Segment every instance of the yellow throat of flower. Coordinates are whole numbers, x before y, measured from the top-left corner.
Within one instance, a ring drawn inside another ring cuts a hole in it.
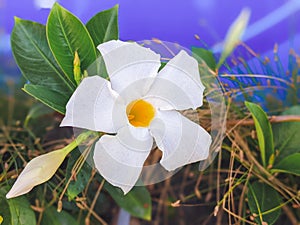
[[[153,106],[149,103],[148,102],[141,99],[139,99],[134,101],[133,101],[129,104],[128,105],[126,109],[127,116],[130,123],[132,125],[136,127],[148,127],[153,119],[155,115],[155,110]]]

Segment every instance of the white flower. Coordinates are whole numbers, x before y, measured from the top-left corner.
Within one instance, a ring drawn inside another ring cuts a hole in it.
[[[211,142],[211,137],[203,128],[183,116],[175,110],[195,109],[202,105],[204,87],[200,80],[197,61],[186,53],[182,51],[172,59],[158,72],[161,65],[160,56],[152,51],[135,43],[128,43],[120,41],[110,41],[98,46],[104,60],[110,81],[97,76],[93,76],[83,79],[66,106],[66,114],[60,126],[70,126],[108,133],[101,137],[95,146],[94,157],[95,165],[101,175],[110,183],[121,188],[125,194],[134,186],[141,172],[144,163],[155,143],[163,153],[160,163],[166,170],[171,171],[184,165],[206,159],[208,155]]]

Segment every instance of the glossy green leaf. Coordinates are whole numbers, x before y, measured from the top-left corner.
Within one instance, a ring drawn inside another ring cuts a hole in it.
[[[257,182],[251,183],[253,184],[248,183],[248,193],[247,195],[248,199],[248,203],[251,213],[254,217],[256,222],[261,225],[265,222],[269,225],[270,225],[274,224],[280,215],[281,213],[280,204],[281,206],[281,200],[279,194],[271,187],[263,183]]]
[[[217,69],[218,68],[223,64],[226,59],[232,52],[240,40],[241,37],[245,30],[249,20],[250,16],[250,11],[247,9],[243,9],[237,19],[233,22],[228,31],[223,45],[223,50],[219,61],[217,65]]]
[[[152,206],[151,202],[151,198],[148,190],[143,186],[135,186],[130,192],[125,195],[124,194],[121,189],[118,188],[113,186],[106,182],[104,186],[104,188],[108,191],[111,196],[116,202],[118,205],[127,211],[133,216],[147,220],[151,220]]]
[[[23,89],[24,91],[35,98],[48,106],[56,111],[60,113],[65,114],[65,107],[67,103],[70,96],[68,96],[62,93],[49,89],[48,89],[44,86],[28,84],[26,84]]]
[[[95,46],[97,46],[102,43],[111,40],[115,40],[119,39],[118,22],[118,5],[117,5],[112,8],[101,12],[100,12],[94,16],[87,22],[86,26],[93,40]]]
[[[216,69],[216,62],[214,57],[211,51],[207,50],[203,48],[192,47],[192,52],[194,56],[197,60],[197,57],[200,57],[207,65],[211,70],[215,71]]]
[[[280,172],[294,174],[300,176],[300,153],[296,153],[290,155],[285,158],[284,158],[276,164],[274,165],[271,171],[274,172]]]
[[[98,75],[105,79],[107,79],[109,78],[104,61],[103,57],[98,57],[96,61],[90,65],[88,69],[87,68],[87,72],[89,76],[93,76]]]
[[[20,196],[22,197],[13,198],[8,200],[9,206],[11,212],[12,220],[12,225],[26,225],[30,224],[35,225],[36,223],[35,215],[31,207],[29,202],[25,196]]]
[[[43,219],[42,217],[41,225],[79,225],[79,223],[68,213],[64,211],[58,212],[54,206],[51,206],[45,210],[43,214]]]
[[[69,184],[67,189],[67,193],[69,200],[69,201],[75,198],[80,193],[84,190],[91,176],[92,171],[92,167],[86,162],[85,162],[76,176],[76,179],[72,180]],[[66,181],[67,183],[72,174],[72,170],[76,162],[81,155],[81,154],[80,150],[76,149],[77,150],[72,151],[70,158],[69,157],[67,166],[66,175]]]
[[[268,162],[272,154],[274,154],[274,146],[273,135],[270,123],[268,119],[267,115],[260,106],[253,103],[247,102],[245,102],[245,104],[248,109],[251,113],[253,117],[257,134],[258,140],[261,156],[262,162],[265,168],[266,167],[268,166]]]
[[[1,188],[0,191],[0,214],[3,218],[3,222],[1,225],[36,225],[36,220],[34,212],[32,209],[28,200],[25,196],[22,196],[10,199],[6,199],[6,197],[5,196],[7,192],[6,188]]]
[[[78,52],[81,63],[81,70],[83,71],[87,69],[96,59],[96,50],[93,41],[88,32],[86,28],[79,19],[72,14],[57,3],[55,3],[49,15],[46,28],[47,28],[47,37],[49,44],[51,50],[56,60],[64,72],[68,77],[72,83],[76,86],[76,84],[73,73],[73,63],[75,52],[76,50]]]
[[[11,35],[11,41],[12,49],[15,59],[25,78],[32,84],[37,85],[41,85],[45,86],[49,89],[55,90],[64,93],[68,94],[72,93],[75,87],[64,74],[59,67],[56,62],[54,58],[47,42],[46,35],[46,29],[43,25],[33,22],[15,18],[15,25]]]
[[[296,153],[300,153],[300,122],[294,121],[290,121],[292,122],[286,122],[276,123],[272,125],[274,136],[274,140],[275,148],[278,152],[279,153],[276,157],[275,163],[278,163],[282,160],[288,156]],[[290,108],[281,114],[283,116],[296,115],[300,116],[300,107],[299,105]]]
[[[9,207],[9,205],[5,196],[6,192],[4,192],[4,191],[0,189],[0,205],[1,207],[0,211],[0,215],[2,218],[2,223],[0,223],[2,225],[11,225],[11,213]]]

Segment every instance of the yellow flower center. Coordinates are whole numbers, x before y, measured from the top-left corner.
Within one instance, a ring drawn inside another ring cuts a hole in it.
[[[132,125],[136,127],[148,127],[153,119],[155,114],[155,110],[153,106],[149,103],[148,102],[141,99],[133,101],[127,106],[126,110],[127,116],[130,123]]]

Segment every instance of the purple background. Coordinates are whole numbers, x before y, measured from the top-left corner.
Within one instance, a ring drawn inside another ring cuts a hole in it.
[[[120,38],[124,40],[137,40],[150,39],[153,37],[172,42],[177,42],[186,47],[201,44],[194,37],[195,34],[199,35],[204,42],[211,46],[222,41],[229,26],[238,15],[242,8],[247,7],[251,9],[252,13],[249,26],[249,30],[245,33],[245,39],[250,46],[261,52],[263,52],[273,48],[275,42],[280,43],[292,37],[295,33],[300,21],[300,0],[275,0],[245,0],[241,1],[237,0],[190,0],[186,1],[178,0],[146,0],[87,0],[83,1],[59,0],[59,3],[76,15],[85,22],[96,13],[102,10],[107,9],[119,3]],[[42,9],[37,6],[39,0],[0,0],[0,22],[1,46],[2,51],[8,49],[7,42],[7,37],[2,36],[11,32],[14,22],[13,17],[16,16],[25,19],[37,21],[45,23],[50,9]],[[283,8],[289,4],[290,7],[276,14],[272,17],[263,20],[263,18],[270,16],[276,10]],[[276,24],[268,27],[274,20]],[[285,17],[285,13],[287,17],[280,19],[281,16]],[[276,18],[281,21],[276,23]],[[262,31],[257,34],[254,34],[258,31]]]
[[[251,16],[248,27],[243,37],[244,42],[253,49],[256,53],[269,56],[272,60],[272,50],[275,43],[279,43],[279,55],[285,70],[289,69],[288,60],[288,52],[292,46],[296,52],[300,52],[300,0],[189,0],[185,1],[181,0],[87,0],[58,0],[59,3],[85,22],[95,14],[100,11],[113,7],[115,4],[119,4],[119,17],[120,39],[125,40],[134,40],[136,41],[155,38],[171,42],[176,42],[188,48],[192,46],[203,46],[202,41],[210,48],[218,53],[217,44],[223,40],[230,25],[239,14],[244,7],[248,7],[251,11]],[[0,85],[8,79],[19,79],[20,75],[12,57],[10,46],[9,34],[11,33],[14,23],[14,15],[23,19],[36,21],[45,24],[50,10],[37,2],[51,2],[54,0],[0,0]],[[267,74],[283,77],[289,79],[285,74],[285,71],[270,71]],[[246,85],[256,85],[250,78],[242,82]],[[241,73],[244,71],[237,69],[232,70],[233,73]],[[260,68],[252,72],[265,73]],[[228,82],[231,87],[238,86],[238,84]],[[201,41],[197,40],[194,36],[196,33],[201,39]],[[286,96],[286,93],[277,93],[281,96]],[[266,93],[262,91],[262,99]],[[275,83],[274,85],[283,85]],[[255,82],[265,83],[260,81]]]

